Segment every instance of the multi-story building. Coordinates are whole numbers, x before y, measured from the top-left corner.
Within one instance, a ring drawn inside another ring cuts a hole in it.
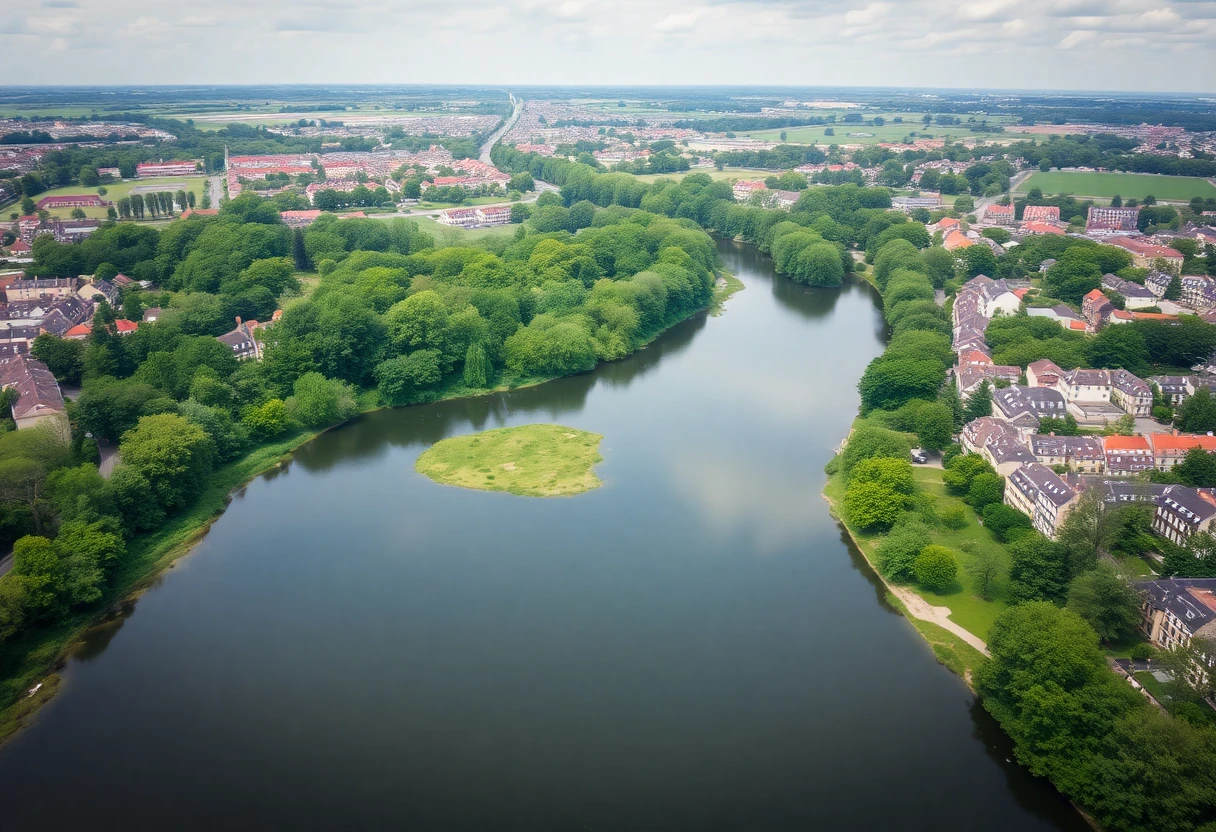
[[[1142,599],[1140,628],[1152,643],[1165,650],[1170,650],[1185,646],[1197,637],[1206,643],[1216,636],[1216,578],[1169,578],[1136,583]],[[1205,663],[1209,669],[1216,664],[1216,657],[1205,655]]]
[[[1037,429],[1040,419],[1044,417],[1061,418],[1066,417],[1066,403],[1060,393],[1055,389],[1026,387],[1019,385],[1012,385],[1007,388],[994,391],[993,402],[993,415],[1006,421],[1015,427],[1031,431]]]
[[[1058,223],[1060,220],[1060,209],[1056,206],[1040,206],[1028,205],[1024,207],[1022,219],[1024,223],[1036,222],[1049,223]]]
[[[1015,222],[1015,208],[1013,204],[1005,205],[994,204],[989,206],[985,209],[984,218],[986,222],[998,225],[1007,226],[1012,226]]]
[[[1161,395],[1170,406],[1178,407],[1189,397],[1194,394],[1196,387],[1194,378],[1190,376],[1157,376],[1150,378],[1150,382],[1156,385]]]
[[[1110,370],[1111,385],[1110,401],[1123,409],[1126,413],[1136,417],[1150,417],[1153,404],[1153,395],[1152,390],[1148,383],[1123,369]]]
[[[1009,475],[1004,499],[1007,504],[1029,516],[1035,529],[1050,539],[1055,538],[1060,525],[1079,497],[1079,493],[1048,468],[1036,461],[1022,466]]]
[[[1038,463],[1051,467],[1065,466],[1080,474],[1102,474],[1105,468],[1105,451],[1103,443],[1100,438],[1092,436],[1057,436],[1053,434],[1033,434],[1029,439],[1031,451]]]
[[[1181,289],[1180,303],[1198,310],[1210,309],[1216,307],[1216,281],[1212,277],[1193,275],[1185,275],[1180,278]]]
[[[1106,241],[1110,244],[1117,246],[1127,251],[1132,255],[1133,265],[1139,268],[1148,268],[1154,265],[1156,261],[1164,261],[1172,271],[1178,271],[1183,264],[1184,256],[1176,250],[1166,246],[1156,245],[1137,238],[1122,236],[1115,236]]]
[[[1204,435],[1188,435],[1172,433],[1156,433],[1148,436],[1152,446],[1154,467],[1159,470],[1168,471],[1184,460],[1190,451],[1197,448],[1209,453],[1216,452],[1216,436]]]
[[[1035,387],[1057,388],[1064,376],[1064,371],[1048,359],[1041,359],[1028,365],[1026,371],[1028,386]]]
[[[1169,485],[1163,492],[1158,502],[1153,521],[1153,530],[1177,545],[1184,545],[1193,534],[1199,531],[1209,531],[1213,520],[1216,516],[1216,499],[1206,490],[1202,491],[1179,485]]]
[[[141,163],[137,165],[136,171],[138,178],[178,176],[192,176],[197,173],[198,167],[194,161],[181,162]]]
[[[1139,208],[1091,206],[1088,210],[1086,230],[1101,232],[1136,231],[1139,212]]]
[[[25,355],[0,356],[0,389],[14,388],[19,396],[11,405],[11,413],[18,430],[29,428],[53,419],[66,421],[64,400],[57,381],[45,364]]]
[[[1114,435],[1104,437],[1105,465],[1107,474],[1114,476],[1130,476],[1152,470],[1153,466],[1153,454],[1148,439],[1142,436],[1126,436]]]
[[[1166,272],[1154,271],[1145,278],[1145,288],[1149,289],[1156,298],[1163,298],[1175,276]]]
[[[1157,305],[1157,296],[1145,286],[1122,279],[1112,274],[1105,274],[1102,279],[1102,288],[1108,291],[1117,293],[1125,299],[1125,305],[1127,310],[1141,309]]]
[[[59,298],[72,296],[76,294],[78,282],[77,278],[54,278],[52,279],[26,279],[16,280],[9,284],[6,289],[7,296],[9,301],[26,300],[36,300],[44,297]]]

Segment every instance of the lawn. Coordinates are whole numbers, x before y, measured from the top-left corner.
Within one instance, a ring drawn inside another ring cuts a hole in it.
[[[500,237],[513,236],[520,226],[514,224],[468,229],[445,225],[430,217],[422,215],[407,217],[412,221],[416,222],[420,229],[436,236],[439,241],[446,241],[450,238],[460,243],[470,242],[489,237]],[[393,215],[385,218],[397,218]],[[371,215],[375,218],[382,218],[375,215]]]
[[[1170,176],[1132,173],[1068,171],[1051,171],[1047,172],[1036,172],[1018,187],[1018,192],[1027,192],[1033,188],[1038,188],[1045,194],[1069,194],[1074,196],[1108,199],[1117,195],[1127,198],[1141,199],[1150,195],[1159,200],[1187,202],[1194,197],[1216,198],[1216,187],[1208,180],[1198,177]]]
[[[603,459],[597,450],[603,436],[554,424],[535,424],[494,430],[441,440],[418,457],[415,467],[417,471],[441,484],[484,490],[508,492],[520,496],[549,497],[574,495],[598,487],[601,483],[592,468]]]
[[[903,123],[891,123],[892,115],[880,114],[888,121],[882,127],[865,124],[845,124],[840,121],[841,114],[835,124],[779,128],[741,133],[757,140],[778,142],[783,131],[787,134],[786,141],[792,143],[828,145],[833,144],[854,144],[869,145],[884,142],[898,142],[909,136],[920,138],[961,140],[965,138],[981,139],[988,142],[1021,140],[1025,137],[1010,134],[978,132],[966,126],[940,126],[935,124],[924,128],[919,114],[905,114]],[[1003,123],[1002,117],[985,117],[989,124]],[[826,136],[824,130],[830,126],[836,135]],[[871,134],[867,136],[848,136],[849,132]],[[866,113],[865,118],[870,119],[876,114]]]
[[[954,505],[965,506],[966,524],[958,531],[939,526],[931,528],[933,543],[948,547],[956,553],[959,569],[956,584],[948,593],[940,594],[912,586],[907,587],[933,605],[950,607],[950,619],[968,631],[985,640],[993,622],[1009,605],[1004,599],[1007,581],[1004,576],[994,583],[993,600],[985,601],[976,594],[972,577],[966,570],[977,552],[986,550],[995,552],[1008,567],[1008,551],[979,524],[978,516],[960,498],[947,494],[940,469],[929,467],[914,467],[914,474],[918,487],[935,498],[935,504],[938,511]],[[854,533],[855,537],[869,560],[874,563],[875,552],[885,536],[880,534]],[[824,492],[838,504],[842,503],[844,491],[842,476],[835,474]],[[964,545],[974,549],[970,554],[963,550]]]
[[[637,179],[646,183],[652,183],[660,178],[673,179],[681,179],[687,175],[695,173],[706,173],[715,181],[745,180],[743,179],[762,180],[769,176],[776,175],[784,171],[764,169],[732,167],[727,167],[720,171],[714,168],[698,168],[687,171],[661,174],[651,174],[637,175]]]
[[[198,205],[206,191],[206,177],[180,178],[124,180],[103,185],[107,191],[103,199],[116,203],[119,198],[127,196],[136,188],[140,194],[162,191],[176,192],[177,190],[194,191]],[[98,189],[79,186],[70,186],[43,192],[34,197],[35,203],[47,196],[60,196],[90,194],[96,194]],[[107,215],[107,208],[82,208],[87,218],[104,219]],[[72,208],[60,208],[48,211],[51,216],[66,219],[71,218]],[[19,209],[18,204],[7,209],[11,212]]]

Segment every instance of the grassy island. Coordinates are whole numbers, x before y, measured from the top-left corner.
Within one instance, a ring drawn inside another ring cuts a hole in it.
[[[603,436],[554,424],[534,424],[510,428],[498,429],[442,440],[420,455],[416,463],[416,470],[441,484],[492,491],[504,491],[521,496],[544,497],[568,496],[596,488],[601,484],[592,468],[603,459],[597,450]]]

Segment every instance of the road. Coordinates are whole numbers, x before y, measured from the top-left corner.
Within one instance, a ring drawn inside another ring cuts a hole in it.
[[[1018,173],[1012,178],[1008,193],[1013,194],[1021,184],[1034,173],[1037,172],[1037,168],[1024,170]],[[975,213],[979,213],[984,208],[995,203],[1006,195],[1003,193],[995,196],[978,198],[975,202]]]
[[[493,164],[491,160],[491,150],[495,143],[515,124],[522,112],[523,106],[523,99],[517,99],[513,93],[508,93],[514,108],[512,113],[503,124],[486,142],[481,148],[480,161],[486,164]]]
[[[211,198],[211,208],[218,208],[223,194],[222,178],[218,176],[208,178],[208,186]]]

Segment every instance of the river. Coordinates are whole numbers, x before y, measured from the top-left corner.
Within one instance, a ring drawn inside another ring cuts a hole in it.
[[[628,359],[541,386],[487,397],[371,414],[303,446],[289,466],[249,483],[200,545],[123,616],[92,631],[64,672],[63,690],[0,755],[0,827],[8,832],[74,828],[138,830],[282,829],[543,830],[1083,830],[1087,828],[1050,785],[1016,765],[1007,740],[960,680],[940,665],[912,627],[883,602],[881,585],[846,539],[821,496],[824,466],[853,419],[861,370],[882,350],[884,331],[877,295],[853,279],[839,291],[806,289],[774,275],[767,259],[744,245],[721,242],[723,263],[747,284],[719,317],[697,316]],[[442,487],[413,472],[416,455],[443,436],[549,420],[602,434],[601,489],[549,501]]]

